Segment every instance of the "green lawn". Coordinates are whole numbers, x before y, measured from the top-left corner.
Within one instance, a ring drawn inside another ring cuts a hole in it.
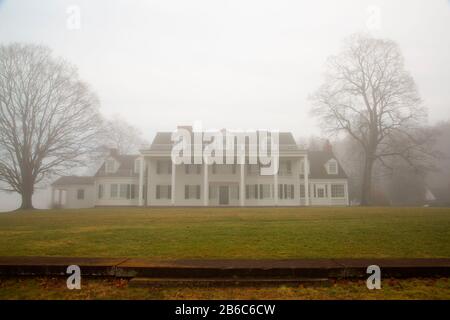
[[[27,212],[16,212],[0,214],[0,256],[31,255],[58,256],[141,257],[160,259],[200,258],[365,258],[409,257],[414,258],[437,257],[450,257],[450,209],[438,208],[159,208],[97,208],[78,210],[47,210]]]

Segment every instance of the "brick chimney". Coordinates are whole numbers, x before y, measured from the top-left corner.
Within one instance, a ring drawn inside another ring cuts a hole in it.
[[[333,148],[329,140],[326,140],[323,147],[323,151],[328,153],[332,153],[333,152]]]
[[[119,150],[116,148],[110,148],[109,151],[110,156],[118,156],[119,154]]]

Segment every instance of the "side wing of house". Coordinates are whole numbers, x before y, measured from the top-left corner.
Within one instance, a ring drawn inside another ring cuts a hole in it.
[[[112,152],[105,160],[95,175],[95,206],[137,206],[139,193],[138,191],[139,179],[140,160],[138,155],[120,155],[114,152]]]
[[[349,205],[348,179],[345,172],[334,155],[331,151],[315,151],[309,152],[310,170],[310,182],[309,193],[311,205],[320,206],[345,206]]]
[[[56,180],[51,187],[51,199],[50,208],[89,208],[94,207],[95,203],[94,184],[94,177],[76,176],[64,176]]]

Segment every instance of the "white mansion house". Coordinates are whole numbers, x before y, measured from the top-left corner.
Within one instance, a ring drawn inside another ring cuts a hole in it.
[[[112,149],[94,176],[66,176],[58,178],[52,185],[52,206],[67,208],[84,208],[98,206],[310,206],[345,206],[349,204],[347,176],[337,160],[334,156],[330,146],[325,147],[323,151],[309,151],[300,149],[290,132],[279,132],[279,169],[277,174],[269,175],[261,175],[259,164],[218,164],[175,164],[171,159],[173,145],[171,132],[158,132],[148,149],[141,150],[139,155],[123,155]]]

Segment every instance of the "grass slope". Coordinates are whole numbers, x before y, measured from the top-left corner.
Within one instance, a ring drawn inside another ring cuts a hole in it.
[[[450,210],[442,208],[96,208],[77,210],[49,210],[0,214],[0,255],[7,256],[25,255],[60,256],[139,257],[161,259],[198,258],[366,258],[402,258],[450,257]]]
[[[129,287],[127,281],[122,279],[82,279],[81,290],[67,290],[65,278],[7,278],[0,281],[0,299],[50,299],[54,300],[65,299],[234,299],[337,299],[450,299],[450,278],[430,279],[382,279],[382,290],[368,290],[365,281],[336,281],[329,287],[297,287],[255,288],[251,287],[245,288],[196,288],[192,287],[178,288],[137,288]]]

